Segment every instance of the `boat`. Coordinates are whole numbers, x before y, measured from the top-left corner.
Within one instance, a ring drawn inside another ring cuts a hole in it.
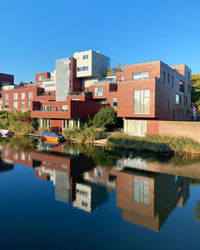
[[[54,143],[64,141],[64,137],[61,135],[51,132],[43,132],[42,134],[41,132],[41,137],[44,139]]]
[[[4,129],[0,129],[0,137],[12,137],[13,135],[13,133],[9,130]]]

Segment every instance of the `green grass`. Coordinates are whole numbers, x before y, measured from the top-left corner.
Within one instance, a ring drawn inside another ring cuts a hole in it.
[[[181,155],[190,154],[195,154],[200,155],[200,143],[197,142],[189,138],[183,137],[171,137],[167,136],[151,135],[147,135],[146,137],[142,137],[128,136],[122,133],[118,133],[108,138],[108,144],[117,148],[131,149],[138,152],[147,151],[158,153],[173,154]]]

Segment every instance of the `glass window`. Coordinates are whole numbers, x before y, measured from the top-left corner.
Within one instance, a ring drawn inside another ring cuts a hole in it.
[[[5,102],[4,106],[5,108],[9,108],[9,103],[7,102]]]
[[[137,73],[133,74],[133,80],[141,80],[148,79],[148,72],[143,72],[141,73]]]
[[[33,99],[33,92],[28,92],[28,99]]]
[[[7,94],[5,94],[4,98],[5,100],[9,100],[9,95]]]
[[[88,55],[83,55],[83,60],[84,60],[88,59]]]
[[[25,93],[21,93],[21,99],[24,100],[25,98]]]
[[[103,96],[103,88],[101,87],[97,88],[95,88],[95,96]]]
[[[174,76],[172,76],[172,89],[174,86]]]
[[[21,108],[25,108],[25,102],[21,102]]]
[[[149,203],[149,181],[144,180],[136,178],[134,178],[133,181],[133,200],[136,202],[144,204],[144,205],[148,205]]]
[[[170,74],[168,72],[168,84],[170,84]]]
[[[13,99],[16,100],[18,100],[18,93],[14,93],[13,95]]]
[[[31,101],[29,101],[28,104],[28,108],[31,108]]]
[[[43,76],[39,76],[39,81],[41,81],[45,78]]]
[[[176,104],[180,104],[181,102],[181,96],[177,94],[176,95]]]
[[[138,90],[134,91],[134,114],[149,114],[150,112],[150,90]]]
[[[18,106],[18,102],[14,102],[14,108],[16,108],[17,110]]]
[[[62,111],[68,111],[68,105],[62,105]]]
[[[117,107],[118,101],[118,99],[117,98],[113,98],[113,107]]]

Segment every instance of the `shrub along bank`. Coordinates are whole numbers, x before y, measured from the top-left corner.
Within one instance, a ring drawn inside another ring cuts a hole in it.
[[[0,129],[6,129],[10,130],[16,134],[17,135],[26,135],[33,132],[38,128],[38,124],[36,119],[32,119],[30,116],[30,112],[25,112],[15,111],[11,113],[10,114],[4,111],[1,111],[0,114]]]
[[[104,131],[103,129],[99,129],[94,127],[91,127],[80,130],[74,129],[67,129],[63,130],[63,135],[67,141],[74,140],[79,143],[82,144],[91,144],[96,140],[104,138]]]
[[[166,136],[152,135],[148,135],[145,137],[140,137],[128,136],[122,133],[118,133],[108,138],[108,144],[117,148],[131,149],[132,150],[139,152],[144,151],[148,151],[157,153],[174,154],[180,155],[189,154],[195,154],[200,156],[200,143],[196,142],[189,138],[181,137],[172,137]]]

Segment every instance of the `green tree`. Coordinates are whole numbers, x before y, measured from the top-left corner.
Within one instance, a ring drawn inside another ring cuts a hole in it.
[[[117,121],[117,114],[115,110],[108,106],[101,109],[100,110],[94,117],[93,122],[94,126],[104,128],[108,130],[109,131],[116,127]]]
[[[192,81],[191,96],[192,103],[194,103],[196,107],[200,107],[200,74],[196,74],[198,75],[192,75]]]

